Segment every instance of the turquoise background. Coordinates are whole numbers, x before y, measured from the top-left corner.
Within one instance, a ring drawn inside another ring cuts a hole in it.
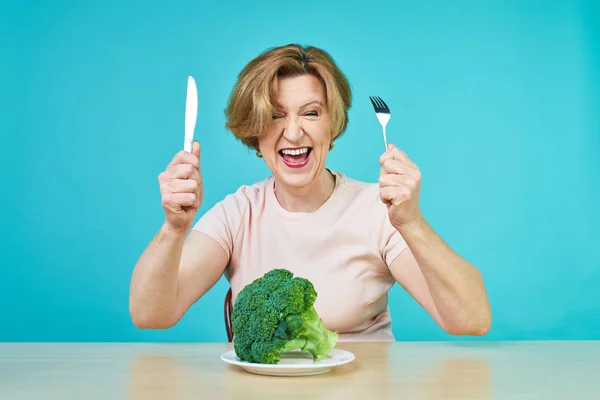
[[[595,1],[463,1],[292,2],[112,1],[94,2],[3,2],[0,14],[0,113],[2,182],[0,292],[0,341],[226,341],[221,307],[228,284],[223,280],[194,306],[176,327],[163,331],[140,331],[132,325],[128,312],[129,279],[136,260],[163,221],[157,177],[183,143],[185,87],[188,74],[196,78],[199,91],[199,117],[196,134],[203,147],[202,162],[207,194],[201,213],[241,185],[263,179],[268,173],[263,163],[225,131],[223,109],[238,72],[246,62],[268,47],[295,42],[323,47],[331,53],[352,82],[354,98],[348,131],[331,154],[327,165],[359,180],[376,181],[379,170],[378,158],[383,150],[381,133],[367,96],[380,95],[392,107],[389,140],[405,150],[423,171],[422,206],[424,215],[449,244],[483,271],[494,311],[493,330],[481,340],[544,339],[600,339],[600,8]],[[396,285],[390,299],[397,340],[452,340]]]

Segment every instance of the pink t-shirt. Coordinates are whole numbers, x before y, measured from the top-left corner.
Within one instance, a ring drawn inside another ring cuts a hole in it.
[[[327,201],[315,212],[289,212],[280,205],[274,194],[272,176],[251,186],[245,185],[219,202],[202,216],[193,228],[214,238],[225,250],[230,261],[225,274],[231,285],[233,301],[242,288],[271,269],[284,268],[312,281],[318,294],[315,307],[327,327],[340,333],[339,341],[393,341],[387,292],[396,281],[387,267],[408,246],[389,221],[386,206],[380,201],[378,184],[361,182],[332,171],[336,178],[334,191]]]

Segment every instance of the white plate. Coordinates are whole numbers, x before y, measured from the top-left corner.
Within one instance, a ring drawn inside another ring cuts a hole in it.
[[[352,362],[355,358],[354,354],[345,350],[337,349],[333,349],[328,356],[319,361],[314,361],[312,357],[309,353],[303,353],[299,351],[293,351],[284,354],[278,364],[267,364],[251,363],[242,361],[238,358],[233,350],[222,354],[221,359],[230,364],[242,367],[245,371],[256,374],[278,376],[305,376],[322,374],[329,372],[332,368]]]

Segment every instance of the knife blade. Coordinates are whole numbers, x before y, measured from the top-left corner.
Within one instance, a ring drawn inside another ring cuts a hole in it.
[[[194,132],[196,123],[198,107],[198,100],[196,83],[193,77],[188,76],[185,112],[185,129],[184,150],[190,152],[192,151],[192,145],[194,138]]]

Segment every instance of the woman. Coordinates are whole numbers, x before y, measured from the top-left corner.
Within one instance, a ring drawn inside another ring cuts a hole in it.
[[[387,302],[387,291],[398,281],[446,332],[455,335],[484,335],[492,324],[490,307],[480,272],[448,247],[426,222],[419,209],[419,168],[400,150],[391,144],[380,158],[381,170],[378,184],[360,182],[325,167],[327,155],[346,128],[351,98],[349,83],[328,54],[318,48],[289,45],[268,50],[250,62],[241,72],[227,108],[227,127],[269,167],[272,177],[250,186],[244,186],[215,205],[193,225],[193,221],[203,199],[199,144],[195,141],[192,153],[178,152],[159,178],[165,222],[138,261],[132,276],[130,306],[132,320],[139,328],[165,328],[173,326],[225,273],[230,282],[234,299],[244,286],[273,268],[285,268],[312,281],[318,293],[315,307],[328,328],[340,332],[340,341],[392,341],[391,320]]]

